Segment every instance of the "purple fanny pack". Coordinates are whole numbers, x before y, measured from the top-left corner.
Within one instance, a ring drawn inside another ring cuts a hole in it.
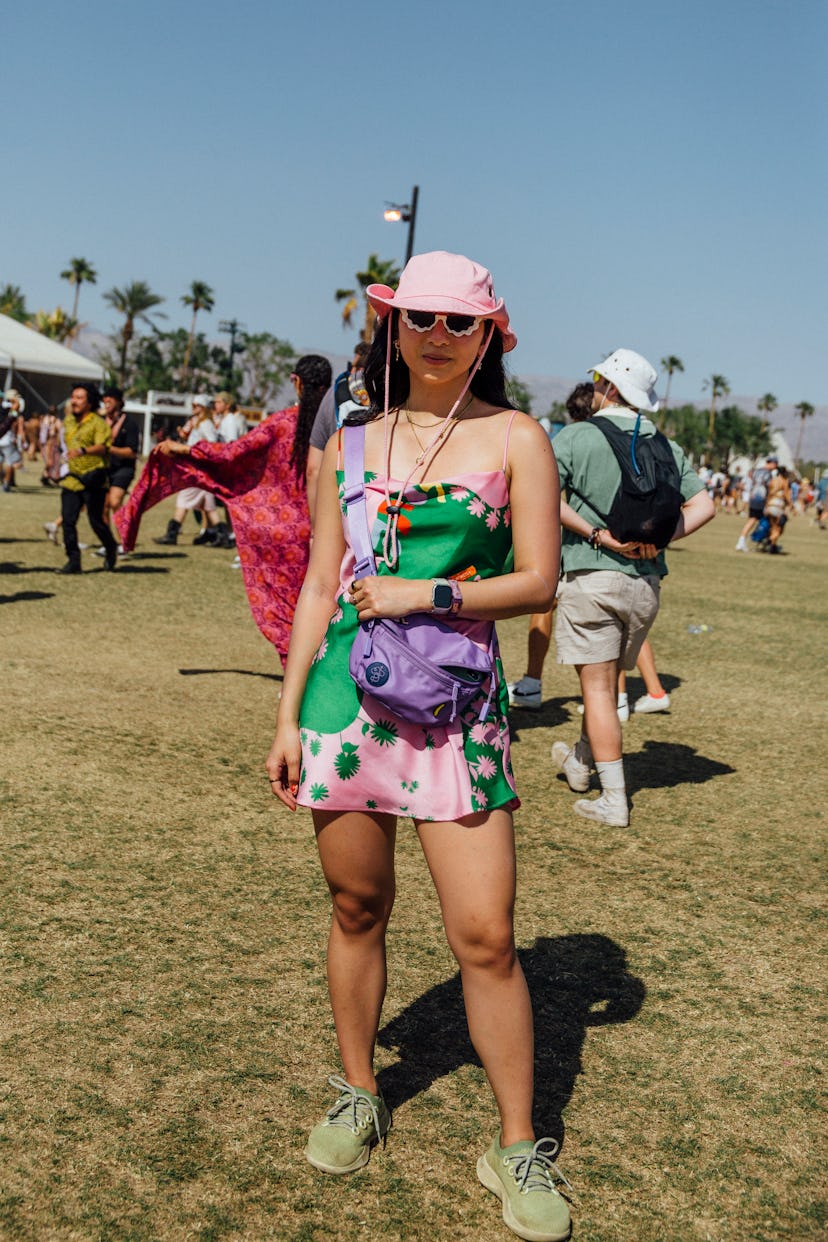
[[[495,684],[493,652],[494,626],[487,649],[483,650],[458,630],[423,612],[398,619],[378,619],[360,624],[350,652],[349,671],[357,687],[409,723],[440,725],[449,724],[489,687],[478,718],[486,720]],[[364,481],[364,426],[343,426],[345,445],[345,496],[352,546],[356,555],[355,578],[377,573],[368,528]]]

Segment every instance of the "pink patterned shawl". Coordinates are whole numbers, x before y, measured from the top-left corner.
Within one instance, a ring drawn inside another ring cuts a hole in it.
[[[304,479],[298,480],[290,460],[298,413],[297,405],[269,415],[263,422],[234,443],[221,444],[202,441],[193,446],[189,456],[166,456],[154,448],[127,504],[114,517],[125,551],[133,549],[142,514],[162,500],[191,485],[206,490],[225,503],[233,521],[248,601],[257,626],[285,660],[296,602],[307,568],[311,530]]]

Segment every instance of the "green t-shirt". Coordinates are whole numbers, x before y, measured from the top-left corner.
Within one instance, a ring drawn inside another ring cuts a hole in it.
[[[568,425],[555,437],[553,445],[560,475],[561,486],[571,507],[593,527],[601,525],[621,482],[621,470],[607,438],[587,421]],[[664,552],[651,560],[633,560],[603,548],[593,549],[585,538],[564,528],[562,532],[562,572],[614,569],[634,576],[666,576],[667,570]],[[687,461],[683,451],[675,442],[669,441],[680,475],[680,490],[684,502],[703,490],[704,485]],[[610,418],[617,427],[632,432],[638,413],[617,407],[601,410],[601,416]],[[638,435],[643,437],[655,435],[656,427],[643,414]]]

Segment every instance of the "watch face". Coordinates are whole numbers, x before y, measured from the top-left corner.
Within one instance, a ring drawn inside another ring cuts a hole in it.
[[[446,584],[437,584],[433,587],[432,596],[432,603],[434,608],[438,609],[449,610],[453,602],[453,595],[451,587]]]

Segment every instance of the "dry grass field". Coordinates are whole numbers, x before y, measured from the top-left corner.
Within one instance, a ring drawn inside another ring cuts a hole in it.
[[[136,555],[110,576],[88,552],[83,577],[54,577],[62,558],[40,529],[58,511],[57,497],[34,486],[30,467],[16,494],[0,496],[3,751],[0,769],[0,925],[3,955],[0,1058],[0,1237],[4,1240],[429,1240],[506,1241],[497,1203],[477,1182],[473,1166],[495,1123],[494,1107],[465,1034],[456,970],[441,933],[438,906],[412,831],[399,834],[399,895],[390,935],[391,979],[379,1049],[383,1088],[396,1120],[386,1147],[354,1178],[325,1179],[301,1158],[305,1132],[331,1100],[324,1078],[339,1069],[323,974],[328,908],[307,813],[291,816],[270,798],[262,764],[271,739],[278,685],[276,657],[254,627],[230,553],[197,547],[155,548],[169,504],[149,514]],[[516,819],[519,860],[518,943],[536,1003],[539,1130],[561,1138],[578,1242],[762,1242],[824,1238],[820,848],[826,807],[825,735],[828,536],[799,519],[790,524],[785,557],[735,554],[736,520],[723,517],[675,550],[652,643],[673,703],[670,714],[633,717],[624,732],[634,816],[629,830],[598,828],[571,814],[574,797],[550,769],[549,744],[578,732],[575,674],[547,663],[543,711],[514,717],[515,762],[523,806]],[[525,620],[501,626],[508,676],[523,672]],[[693,621],[713,626],[708,634],[687,634]]]

